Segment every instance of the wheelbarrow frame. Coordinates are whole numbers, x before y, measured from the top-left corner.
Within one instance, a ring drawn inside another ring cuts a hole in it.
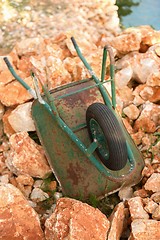
[[[115,82],[114,75],[115,77],[114,63],[114,59],[111,47],[105,46],[103,52],[102,66],[101,75],[101,80],[96,76],[93,70],[86,60],[83,56],[73,36],[71,39],[78,55],[89,72],[91,76],[95,83],[95,84],[64,95],[59,96],[59,98],[63,98],[69,96],[82,92],[95,87],[99,87],[98,88],[103,98],[104,102],[116,117],[118,121],[124,135],[126,139],[126,144],[127,148],[129,169],[121,175],[117,174],[113,174],[113,172],[108,169],[98,160],[94,154],[98,146],[98,141],[92,141],[88,147],[84,144],[67,124],[63,120],[60,116],[58,111],[53,97],[50,93],[45,85],[42,86],[46,100],[40,96],[39,92],[38,87],[37,79],[34,73],[32,75],[34,79],[35,90],[30,88],[16,73],[7,58],[3,58],[13,76],[23,85],[23,87],[27,89],[32,96],[40,102],[52,118],[56,121],[59,126],[69,137],[76,145],[80,150],[89,160],[96,168],[101,174],[105,175],[108,180],[115,182],[120,182],[124,185],[126,185],[126,180],[137,173],[135,171],[137,167],[138,169],[139,176],[135,178],[134,184],[139,182],[141,178],[140,173],[144,165],[142,157],[123,124],[123,123],[116,111],[116,101],[115,86]],[[106,67],[107,53],[109,53],[110,61],[110,80],[104,80],[105,76]],[[105,82],[111,82],[111,98],[109,95],[104,86]],[[141,159],[139,161],[137,164],[136,160],[137,157]],[[107,193],[108,195],[111,191]]]

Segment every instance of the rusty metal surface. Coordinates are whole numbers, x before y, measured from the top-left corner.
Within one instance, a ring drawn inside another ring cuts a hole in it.
[[[59,126],[42,104],[37,101],[35,101],[32,107],[32,114],[40,140],[45,150],[50,165],[62,188],[65,195],[78,198],[86,199],[91,194],[98,196],[103,196],[117,190],[122,186],[127,185],[133,185],[140,181],[142,166],[142,159],[137,150],[126,130],[125,131],[126,136],[129,140],[136,157],[134,169],[129,175],[128,173],[130,166],[129,161],[124,169],[116,172],[109,170],[114,177],[124,175],[123,181],[113,179],[98,171],[94,165],[90,161],[80,150],[70,138]],[[103,99],[97,87],[66,97],[62,99],[56,99],[55,102],[56,106],[61,117],[71,129],[86,122],[85,118],[87,107],[94,102],[103,102]],[[93,81],[88,81],[73,85],[68,85],[64,88],[52,91],[52,95],[57,98],[61,95],[67,94],[81,88],[94,84]],[[88,132],[86,128],[82,128],[76,132],[77,135],[82,142],[88,147],[91,143],[89,137]],[[100,161],[98,157],[95,152],[96,160]]]

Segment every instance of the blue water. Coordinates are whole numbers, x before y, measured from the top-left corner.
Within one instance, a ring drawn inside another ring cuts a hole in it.
[[[134,12],[126,16],[122,17],[122,24],[126,27],[136,26],[143,25],[150,25],[157,30],[160,30],[160,0],[139,0],[141,1],[136,0],[133,2],[139,2],[139,4],[138,6],[134,6],[130,9]]]

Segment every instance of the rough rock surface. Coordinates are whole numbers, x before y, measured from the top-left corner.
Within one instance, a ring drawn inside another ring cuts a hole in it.
[[[92,207],[87,204],[81,202],[74,199],[64,198],[60,198],[57,202],[56,208],[53,214],[46,220],[45,225],[45,236],[46,240],[53,240],[51,239],[57,240],[61,239],[79,240],[81,239],[86,240],[97,239],[102,240],[106,240],[107,233],[109,228],[110,224],[105,215],[100,212],[99,210]]]
[[[43,232],[41,228],[39,219],[38,215],[34,210],[32,207],[30,207],[27,201],[19,190],[12,185],[10,184],[0,184],[0,235],[0,239],[5,240],[26,240],[24,239],[33,240],[33,239],[40,240],[44,240],[44,237]]]
[[[118,204],[114,210],[109,218],[109,219],[111,222],[111,226],[109,231],[108,238],[106,239],[111,240],[119,240],[122,234],[124,227],[125,214],[124,203],[122,202]]]
[[[48,174],[51,172],[50,167],[49,167],[45,156],[42,147],[35,143],[29,136],[27,132],[21,132],[19,133],[13,134],[10,138],[10,143],[11,149],[9,153],[7,158],[6,163],[10,170],[14,172],[16,175],[23,174],[27,174],[33,177],[42,178],[43,178]]]
[[[160,239],[160,222],[150,219],[136,219],[131,223],[132,233],[130,237],[129,236],[129,240],[152,240],[156,240]]]

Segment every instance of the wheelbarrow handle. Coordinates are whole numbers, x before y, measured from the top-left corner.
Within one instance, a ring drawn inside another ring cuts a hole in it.
[[[4,61],[6,64],[9,70],[14,77],[27,91],[32,95],[34,99],[37,99],[36,93],[35,92],[23,79],[19,76],[17,74],[13,68],[13,67],[7,57],[2,58],[4,59]]]
[[[110,51],[112,51],[111,47],[107,46],[104,47],[103,57],[102,66],[101,81],[103,82],[105,76],[106,62],[107,55],[107,51],[109,52],[110,60],[110,65],[111,81],[111,85],[112,99],[112,103],[111,105],[111,101],[107,93],[106,94],[106,90],[102,84],[99,88],[102,94],[105,104],[112,108],[112,106],[115,110],[116,106],[115,88],[114,75],[114,56],[112,52]],[[98,77],[96,75],[87,61],[82,54],[74,37],[71,37],[71,40],[78,55],[81,60],[96,83],[99,83],[100,81]]]
[[[111,86],[112,99],[112,103],[114,110],[116,107],[116,96],[115,79],[115,67],[114,67],[115,65],[114,54],[111,46],[106,45],[105,47],[104,45],[103,54],[102,64],[101,77],[101,81],[103,82],[105,77],[106,71],[106,65],[107,55],[107,51],[109,54],[110,66],[110,70]]]

